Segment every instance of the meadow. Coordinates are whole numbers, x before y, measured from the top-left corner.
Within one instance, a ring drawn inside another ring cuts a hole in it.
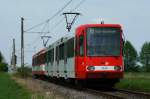
[[[137,73],[132,72],[132,74],[130,71],[129,73],[125,73],[124,77],[125,78],[121,80],[120,83],[117,83],[116,86],[118,88],[131,90],[140,91],[146,92],[150,92],[150,73],[146,73],[136,72]]]
[[[39,96],[37,97],[35,98],[38,99],[45,99],[43,98],[38,97],[43,95],[38,94],[43,90],[37,92],[30,89],[29,87],[32,87],[30,86],[26,86],[31,84],[33,86],[34,85],[30,82],[29,82],[30,84],[23,84],[23,85],[20,83],[15,83],[17,82],[10,77],[12,76],[7,73],[0,72],[0,99],[32,99],[33,97],[34,96]],[[118,88],[132,90],[147,92],[149,92],[150,94],[150,73],[144,73],[138,72],[140,73],[125,73],[124,79],[121,80],[120,83],[117,83],[116,86]],[[26,82],[28,81],[23,81]],[[38,88],[37,86],[36,88]],[[35,86],[34,87],[35,89]],[[32,98],[31,97],[32,95]]]
[[[31,99],[30,94],[27,90],[19,85],[13,80],[12,80],[10,75],[7,73],[0,72],[0,99]]]

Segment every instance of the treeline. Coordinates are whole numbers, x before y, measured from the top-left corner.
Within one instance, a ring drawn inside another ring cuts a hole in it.
[[[145,42],[142,47],[140,52],[138,54],[137,52],[133,45],[132,45],[130,41],[126,41],[124,44],[123,51],[124,61],[125,71],[130,72],[150,72],[150,42]],[[8,64],[6,63],[4,58],[1,52],[0,53],[0,71],[8,71]]]
[[[133,45],[132,46],[131,42],[127,41],[124,43],[123,55],[124,53],[124,59],[125,71],[130,72],[134,71],[135,72],[150,72],[150,42],[145,42],[142,47],[140,52],[138,54],[137,52]]]
[[[6,63],[4,58],[1,52],[0,53],[0,71],[6,71],[4,72],[8,71],[8,64]]]

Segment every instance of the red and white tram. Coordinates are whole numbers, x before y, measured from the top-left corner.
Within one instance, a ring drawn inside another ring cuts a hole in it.
[[[72,79],[78,81],[80,80],[85,81],[90,80],[94,81],[100,80],[104,80],[113,84],[117,82],[121,78],[123,77],[124,66],[123,61],[123,55],[122,51],[123,47],[122,30],[121,26],[118,24],[86,24],[78,27],[75,32],[75,35],[70,37],[63,37],[45,49],[39,52],[33,56],[33,69],[32,73],[37,76],[40,75],[44,75],[48,77],[52,77],[68,79]]]

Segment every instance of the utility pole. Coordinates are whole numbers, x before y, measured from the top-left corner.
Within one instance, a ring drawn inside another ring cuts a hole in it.
[[[23,69],[24,65],[24,26],[23,28],[24,23],[22,22],[24,22],[24,18],[22,16],[21,19],[21,66]]]
[[[14,69],[16,69],[16,60],[15,47],[15,39],[13,39],[13,47],[12,60],[12,64]]]
[[[15,69],[16,71],[16,65],[17,57],[15,53],[16,53],[15,46],[15,39],[13,37],[13,46],[12,44],[13,49],[11,59],[11,65],[14,71]]]

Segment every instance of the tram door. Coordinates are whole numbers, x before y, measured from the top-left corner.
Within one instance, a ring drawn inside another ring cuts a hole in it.
[[[67,41],[64,45],[64,77],[67,78]]]
[[[84,50],[85,50],[84,47],[85,49],[84,45],[84,41],[85,37],[84,39],[84,33],[83,33],[78,36],[76,36],[76,74],[77,72],[76,77],[79,78],[83,78],[79,76],[82,76],[83,70],[85,69],[84,65],[85,67],[84,58],[85,53]]]

